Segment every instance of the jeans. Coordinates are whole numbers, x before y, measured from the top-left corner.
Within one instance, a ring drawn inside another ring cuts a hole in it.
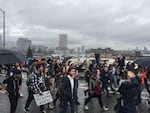
[[[97,95],[98,94],[89,94],[89,97],[85,100],[85,104],[83,105],[87,105],[88,103],[91,99],[96,97],[96,99],[97,97],[101,108],[103,108],[103,106],[101,94]]]
[[[70,103],[71,111],[70,113],[74,113],[75,101],[74,99],[63,98],[62,100],[63,106],[62,104],[62,109],[60,113],[66,113],[68,105],[68,101]]]
[[[29,107],[31,103],[34,98],[34,92],[30,89],[28,89],[28,93],[29,93],[25,106],[25,109],[29,109],[27,108]],[[40,107],[41,113],[44,109],[44,105],[41,105]]]
[[[11,105],[10,109],[10,113],[15,113],[17,107],[18,97],[19,99],[19,94],[15,95],[11,95],[11,94],[7,97],[9,97],[10,105]]]
[[[135,106],[125,106],[127,109],[127,113],[138,113],[137,107]]]
[[[102,89],[104,90],[105,88],[107,95],[109,94],[108,87],[108,79],[107,78],[103,78],[102,81]]]
[[[34,96],[34,92],[30,89],[28,89],[28,96],[25,106],[26,110],[30,105],[31,103],[34,98],[33,94]]]
[[[112,74],[112,83],[113,83],[115,88],[117,88],[118,87],[116,75]]]

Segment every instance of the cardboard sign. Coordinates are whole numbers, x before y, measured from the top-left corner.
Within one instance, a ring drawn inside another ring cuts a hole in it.
[[[53,101],[50,91],[46,91],[41,93],[44,95],[34,94],[34,98],[37,105],[38,106],[47,104],[52,102]]]

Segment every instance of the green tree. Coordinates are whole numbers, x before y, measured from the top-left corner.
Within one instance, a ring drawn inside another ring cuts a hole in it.
[[[31,50],[30,45],[27,52],[27,58],[32,58],[33,57],[32,48]]]

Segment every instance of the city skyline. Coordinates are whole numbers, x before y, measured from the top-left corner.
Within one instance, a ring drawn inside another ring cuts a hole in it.
[[[108,47],[104,47],[98,46],[100,47],[94,47],[88,48],[88,47],[84,45],[77,45],[79,46],[71,47],[73,46],[68,46],[68,49],[75,49],[82,48],[82,46],[84,46],[86,50],[90,49],[94,49],[103,48],[101,49],[110,48],[116,50],[121,50],[125,51],[123,50],[127,51],[130,50],[128,51],[137,50],[141,51],[144,50],[146,48],[149,52],[150,49],[146,46],[138,46],[140,45],[135,46],[135,48],[121,49],[116,49],[112,47],[106,46]],[[59,39],[59,37],[56,43],[55,41],[56,45],[55,46],[49,45],[42,45],[42,43],[34,43],[30,38],[24,37],[19,37],[22,38],[26,38],[32,41],[32,45],[39,46],[43,46],[47,47],[51,49],[56,49],[59,45],[59,41],[58,43]],[[19,39],[18,37],[16,41],[12,42],[8,41],[6,43],[6,48],[12,48],[17,47],[17,40]],[[70,45],[69,42],[68,45]]]
[[[135,49],[137,45],[142,48],[145,46],[150,49],[150,43],[149,45],[150,37],[149,31],[150,19],[150,14],[148,13],[150,1],[144,0],[125,0],[127,1],[111,0],[102,1],[98,0],[85,0],[87,1],[79,0],[56,0],[58,1],[50,0],[31,0],[29,1],[25,0],[19,1],[21,0],[15,0],[11,1],[7,0],[0,0],[0,8],[6,12],[6,44],[9,42],[13,42],[17,41],[17,38],[22,37],[26,37],[32,40],[34,44],[44,45],[49,46],[49,45],[53,47],[57,44],[58,40],[58,34],[62,33],[67,34],[69,38],[68,41],[69,44],[68,47],[78,47],[83,45],[87,48],[110,47],[114,49],[121,50]],[[2,14],[0,14],[0,34],[2,34]]]

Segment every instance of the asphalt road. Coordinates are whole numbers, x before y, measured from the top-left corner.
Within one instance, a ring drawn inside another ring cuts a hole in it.
[[[110,95],[108,98],[104,93],[102,96],[103,102],[105,106],[109,108],[109,111],[102,111],[99,106],[97,99],[92,99],[92,101],[88,103],[89,110],[84,110],[84,103],[85,97],[83,92],[87,87],[87,85],[84,80],[80,80],[79,83],[79,91],[78,91],[80,106],[79,104],[76,108],[76,113],[105,113],[103,112],[111,113],[115,113],[114,110],[114,106],[116,103],[116,98],[120,96],[115,94],[110,94]],[[7,96],[2,93],[0,93],[0,113],[9,113],[10,106],[9,101]],[[23,81],[23,91],[24,97],[19,99],[16,113],[24,113],[23,109],[28,95],[27,90],[25,83],[25,78]],[[149,111],[146,106],[145,100],[147,97],[147,93],[145,90],[142,94],[142,102],[140,106],[139,104],[139,113],[150,113],[150,109]],[[30,113],[40,113],[39,108],[40,107],[37,107],[34,101],[33,101],[29,109],[30,109]],[[57,102],[56,108],[53,109],[53,110],[45,108],[47,111],[47,113],[59,113],[60,109],[60,108]],[[0,82],[6,78],[2,76],[1,76],[0,77]],[[70,109],[68,106],[68,112],[66,113],[69,113],[69,109]]]

